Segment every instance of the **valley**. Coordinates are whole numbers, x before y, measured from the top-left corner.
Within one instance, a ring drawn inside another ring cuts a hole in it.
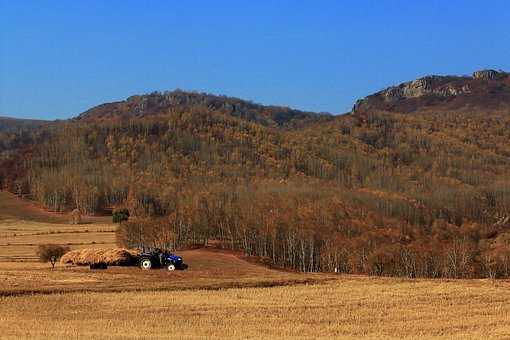
[[[13,243],[9,249],[0,247],[0,326],[2,338],[58,338],[71,337],[81,339],[195,338],[204,337],[258,338],[261,331],[270,338],[319,337],[332,337],[346,339],[365,338],[416,338],[416,333],[425,338],[450,339],[504,338],[509,336],[510,298],[506,292],[510,289],[510,280],[444,280],[404,279],[316,273],[302,273],[272,269],[245,260],[241,253],[205,248],[178,252],[189,266],[187,271],[170,272],[162,270],[143,271],[133,267],[111,267],[106,270],[91,270],[87,267],[57,265],[53,271],[47,263],[36,262],[34,248]],[[0,244],[14,231],[29,238],[33,244],[54,241],[71,245],[72,250],[92,241],[99,247],[112,247],[113,225],[102,218],[79,225],[67,225],[62,215],[59,222],[50,222],[55,216],[40,210],[35,217],[29,205],[10,194],[0,193],[0,207],[9,206],[8,210],[0,208]],[[4,258],[12,251],[19,255],[17,259]],[[31,221],[21,219],[25,210]],[[76,232],[85,227],[90,233]],[[103,228],[109,231],[92,233]],[[45,235],[44,231],[56,232]]]
[[[281,106],[263,105],[232,97],[178,90],[131,96],[122,101],[100,104],[68,120],[48,123],[44,126],[23,126],[0,133],[0,185],[7,191],[32,200],[41,207],[57,214],[77,209],[84,215],[100,215],[113,210],[126,210],[134,217],[120,226],[118,243],[128,248],[140,245],[185,248],[216,240],[232,251],[268,259],[273,265],[305,272],[335,272],[403,277],[450,278],[506,278],[510,276],[510,142],[510,75],[504,71],[480,70],[469,76],[428,76],[387,88],[360,100],[351,113],[336,116],[303,111]]]
[[[37,339],[151,339],[383,339],[510,340],[510,33],[510,1],[207,1],[0,1],[0,340]]]

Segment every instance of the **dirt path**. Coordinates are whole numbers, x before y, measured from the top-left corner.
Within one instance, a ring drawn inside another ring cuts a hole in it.
[[[35,202],[18,198],[16,195],[5,191],[0,191],[0,220],[8,218],[13,218],[22,220],[61,224],[69,223],[70,218],[69,218],[68,213],[60,213],[48,211],[39,206]],[[84,224],[93,223],[104,223],[112,221],[110,216],[85,216],[83,219]]]

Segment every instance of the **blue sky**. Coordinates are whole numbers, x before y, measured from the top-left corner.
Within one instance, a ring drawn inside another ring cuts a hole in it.
[[[266,104],[280,104],[302,109],[340,113],[348,111],[356,99],[387,86],[429,74],[468,74],[480,68],[498,68],[510,70],[510,1],[240,1],[115,1],[28,1],[0,0],[0,115],[51,119],[72,117],[97,104],[123,99],[131,95],[178,88],[235,96]]]

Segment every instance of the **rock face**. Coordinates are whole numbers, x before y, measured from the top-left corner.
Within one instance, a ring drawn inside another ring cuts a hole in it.
[[[485,70],[476,71],[472,74],[474,79],[489,80],[493,80],[502,79],[508,76],[508,73],[500,71],[492,70],[493,69],[489,69]]]
[[[428,76],[387,88],[383,90],[359,100],[354,105],[353,112],[366,111],[372,109],[380,109],[384,110],[393,109],[407,111],[413,111],[413,107],[417,107],[430,104],[434,104],[450,100],[451,98],[465,96],[467,97],[472,94],[493,92],[495,87],[498,91],[503,89],[510,90],[510,74],[505,72],[492,70],[481,70],[473,73],[472,77],[466,76]],[[489,85],[489,81],[497,83]]]
[[[429,76],[420,78],[410,82],[404,83],[396,87],[392,87],[381,92],[386,101],[391,101],[396,99],[400,99],[420,97],[429,94],[435,94],[441,96],[448,96],[457,95],[465,93],[469,93],[469,85],[453,84],[447,83],[449,84],[442,85],[443,77],[435,76]]]

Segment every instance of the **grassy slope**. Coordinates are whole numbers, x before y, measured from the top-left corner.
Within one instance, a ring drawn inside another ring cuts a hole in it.
[[[46,213],[28,202],[17,199],[16,196],[6,191],[0,191],[0,221],[7,219],[12,219],[32,221],[52,223],[65,223],[69,219],[62,215]]]
[[[19,199],[13,194],[6,191],[0,191],[0,221],[7,219],[13,219],[18,220],[40,222],[58,224],[68,224],[71,218],[66,214],[48,212],[36,206],[34,202]],[[106,224],[111,222],[111,217],[105,216],[84,216],[82,225],[98,223]]]

